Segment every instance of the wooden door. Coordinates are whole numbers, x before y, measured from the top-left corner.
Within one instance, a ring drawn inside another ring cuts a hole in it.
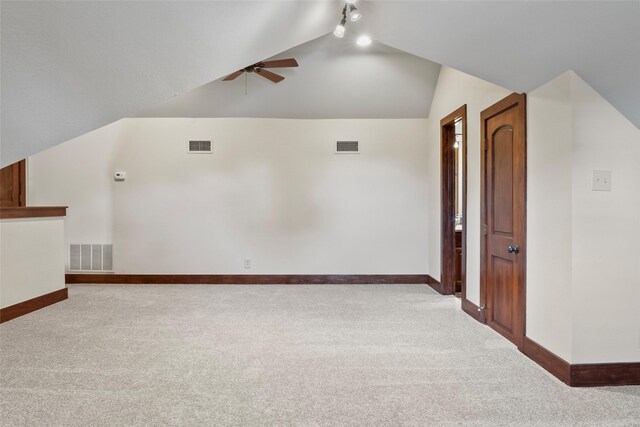
[[[26,206],[26,173],[26,161],[22,159],[22,161],[15,163],[4,168],[0,169],[0,207],[13,207]]]
[[[460,289],[462,299],[465,299],[466,293],[465,285],[466,276],[466,196],[467,182],[466,178],[467,156],[467,129],[466,104],[465,104],[442,119],[440,123],[441,129],[441,281],[438,291],[443,294],[453,294]],[[462,181],[462,228],[460,245],[456,245],[455,217],[456,211],[456,172]],[[459,148],[455,149],[456,132],[455,127],[458,121],[461,126],[461,140]],[[457,155],[457,149],[462,151],[462,161],[461,170],[456,171]],[[457,254],[456,247],[459,247],[460,257],[456,266]],[[457,287],[457,276],[461,278]]]
[[[513,94],[480,113],[484,153],[482,160],[483,193],[482,197],[483,227],[481,299],[486,310],[486,322],[495,330],[522,348],[525,331],[525,285],[526,257],[525,252],[526,222],[526,131],[525,98],[524,94]]]

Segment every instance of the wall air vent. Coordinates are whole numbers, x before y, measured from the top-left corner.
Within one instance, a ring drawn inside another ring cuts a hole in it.
[[[359,145],[358,141],[337,141],[336,146],[336,153],[349,153],[353,154],[355,153],[359,153]]]
[[[108,272],[113,271],[113,251],[112,244],[70,244],[69,253],[69,271],[93,271]]]
[[[212,141],[198,140],[193,140],[188,142],[188,153],[201,154],[205,154],[212,153]]]

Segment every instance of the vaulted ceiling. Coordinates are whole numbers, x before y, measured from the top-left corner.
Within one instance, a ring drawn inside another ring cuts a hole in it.
[[[286,118],[427,118],[439,75],[440,65],[427,60],[387,46],[377,42],[366,48],[358,47],[350,35],[341,40],[329,33],[321,37],[286,51],[269,59],[296,58],[300,68],[284,68],[271,70],[285,77],[280,83],[275,84],[255,74],[245,74],[232,81],[217,80],[184,94],[180,94],[164,103],[142,111],[138,117],[239,117]]]
[[[5,165],[124,117],[188,108],[179,101],[190,94],[195,102],[215,85],[210,83],[237,69],[281,53],[329,33],[338,21],[342,3],[335,1],[66,2],[58,1],[28,2],[1,1],[1,104],[1,165]],[[438,63],[444,64],[515,91],[526,92],[572,68],[638,127],[640,121],[640,3],[636,1],[549,2],[545,1],[360,1],[364,17],[346,31],[368,32],[377,42]],[[414,82],[419,62],[413,59],[415,67],[388,68],[388,73],[404,74],[427,99],[423,111],[428,111],[431,62],[422,61],[424,81]],[[299,53],[311,63],[321,64],[323,58],[332,60],[336,68],[347,67],[347,61],[371,61],[371,55],[335,55],[327,49]],[[214,101],[211,114],[264,114],[244,101],[245,107]],[[274,87],[262,88],[262,97],[276,96],[278,114],[285,115],[294,100],[284,89],[276,95]],[[291,94],[293,89],[314,92],[303,85],[304,77],[288,86]],[[416,98],[408,94],[407,103],[398,105],[410,112]],[[368,77],[373,90],[384,90],[377,79]],[[362,105],[358,117],[377,114]],[[345,114],[335,107],[324,116]],[[323,87],[315,87],[319,107]],[[388,49],[395,54],[411,63],[411,57]],[[224,91],[211,91],[214,96],[228,96]],[[307,72],[301,66],[291,77]],[[301,116],[320,115],[309,110]],[[250,85],[256,95],[260,89]]]

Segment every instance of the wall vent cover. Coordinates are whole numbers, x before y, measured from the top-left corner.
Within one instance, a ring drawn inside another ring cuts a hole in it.
[[[212,141],[198,140],[193,140],[188,142],[188,152],[190,153],[203,154],[212,153]]]
[[[69,253],[69,271],[113,271],[113,251],[112,244],[70,244]]]
[[[359,145],[358,141],[337,141],[336,146],[336,153],[359,153]]]

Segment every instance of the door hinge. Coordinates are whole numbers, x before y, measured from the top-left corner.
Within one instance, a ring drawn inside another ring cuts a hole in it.
[[[484,151],[487,151],[487,147],[488,143],[487,144],[487,140],[486,137],[483,141],[483,147]]]
[[[487,235],[487,224],[483,224],[483,235]]]

